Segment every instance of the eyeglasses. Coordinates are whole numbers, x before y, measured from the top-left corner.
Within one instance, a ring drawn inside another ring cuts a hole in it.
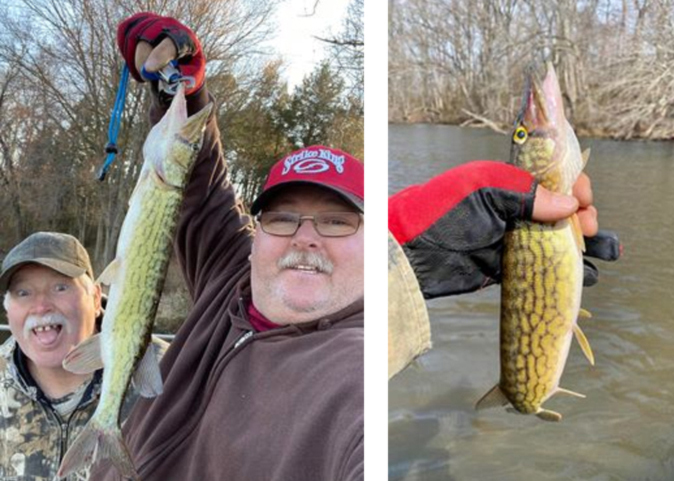
[[[289,237],[295,234],[304,220],[312,220],[316,230],[322,237],[342,237],[352,235],[358,231],[361,221],[361,214],[356,212],[330,212],[322,213],[311,216],[288,212],[263,212],[256,217],[263,231],[269,235]]]

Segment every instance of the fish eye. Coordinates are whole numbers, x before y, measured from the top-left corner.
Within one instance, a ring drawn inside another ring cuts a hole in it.
[[[527,139],[528,135],[527,129],[522,126],[519,126],[515,131],[513,137],[513,141],[519,144],[522,144]]]

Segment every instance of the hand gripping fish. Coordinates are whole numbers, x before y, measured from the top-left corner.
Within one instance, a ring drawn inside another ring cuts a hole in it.
[[[578,317],[589,317],[589,313],[580,308],[583,279],[583,265],[582,254],[585,248],[578,218],[574,215],[553,225],[520,221],[506,233],[504,244],[500,331],[500,355],[501,371],[499,383],[476,403],[476,410],[510,404],[520,413],[533,414],[547,421],[561,421],[561,414],[541,408],[542,404],[554,394],[561,393],[581,397],[586,396],[561,388],[559,384],[574,334],[590,363],[594,366],[594,358],[588,342],[577,323]],[[565,117],[558,81],[553,66],[549,64],[542,86],[532,71],[525,92],[523,109],[517,119],[512,139],[511,163],[532,173],[541,185],[552,191],[569,195],[589,156],[589,150],[582,154],[573,130]]]
[[[93,416],[67,452],[57,474],[62,477],[88,466],[98,459],[109,458],[123,476],[138,480],[138,475],[123,439],[119,424],[120,410],[132,376],[135,388],[143,397],[155,397],[163,391],[161,375],[153,346],[150,342],[152,329],[172,249],[174,236],[185,187],[202,143],[205,126],[212,108],[212,103],[196,114],[188,118],[184,90],[181,86],[162,120],[152,128],[143,146],[144,161],[138,182],[129,202],[129,208],[121,229],[115,258],[100,276],[99,281],[111,286],[101,333],[84,341],[65,357],[63,364],[68,371],[85,374],[104,367],[100,401]]]

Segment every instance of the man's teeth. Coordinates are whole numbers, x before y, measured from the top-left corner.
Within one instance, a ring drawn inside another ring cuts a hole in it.
[[[316,271],[317,269],[315,267],[303,265],[298,265],[293,267],[294,269],[308,271]]]
[[[38,332],[42,332],[49,331],[53,329],[58,329],[61,327],[58,325],[47,325],[45,326],[40,326],[34,329],[34,331]]]

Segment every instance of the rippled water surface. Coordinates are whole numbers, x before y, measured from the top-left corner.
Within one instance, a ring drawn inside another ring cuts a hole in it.
[[[584,291],[582,304],[594,317],[580,322],[594,352],[596,365],[591,367],[574,341],[560,385],[587,395],[587,399],[559,396],[546,401],[545,407],[564,414],[562,423],[548,423],[535,417],[511,414],[502,409],[475,412],[472,405],[499,380],[498,340],[499,287],[490,287],[478,293],[428,301],[434,348],[389,382],[389,479],[414,481],[479,480],[549,480],[566,479],[599,480],[674,480],[674,220],[674,143],[624,142],[580,138],[581,148],[592,148],[587,172],[591,175],[601,228],[617,230],[625,249],[623,258],[617,263],[598,262],[600,283]],[[508,160],[509,138],[486,131],[451,126],[390,126],[389,131],[389,194],[411,184],[422,182],[458,164],[477,159]]]

